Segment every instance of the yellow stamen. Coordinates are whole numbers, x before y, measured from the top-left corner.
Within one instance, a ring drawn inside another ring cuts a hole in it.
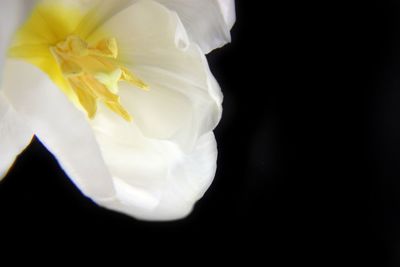
[[[10,57],[23,59],[37,66],[49,75],[52,80],[66,93],[68,97],[87,112],[89,118],[94,118],[97,111],[97,105],[99,101],[103,103],[109,108],[127,121],[131,121],[132,117],[122,105],[118,93],[118,85],[119,81],[125,81],[143,90],[147,90],[148,86],[134,74],[125,67],[118,58],[118,44],[116,39],[112,37],[106,37],[95,43],[89,43],[84,40],[79,33],[74,31],[78,28],[82,16],[78,11],[70,10],[54,5],[39,5],[25,24],[18,32],[15,40],[9,52]]]

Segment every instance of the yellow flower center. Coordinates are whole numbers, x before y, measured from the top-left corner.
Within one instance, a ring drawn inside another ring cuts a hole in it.
[[[80,103],[87,112],[90,119],[95,116],[97,109],[97,100],[102,101],[112,110],[128,121],[132,119],[130,115],[120,104],[118,93],[118,82],[122,80],[129,82],[142,89],[146,89],[146,85],[141,80],[136,77],[127,69],[119,64],[117,60],[118,52],[117,41],[113,38],[104,39],[93,45],[89,45],[79,37],[74,35],[70,35],[66,39],[50,49],[58,64],[64,77],[69,83],[78,98]]]
[[[31,16],[18,32],[9,52],[10,57],[22,59],[37,66],[51,78],[73,102],[84,109],[90,118],[94,118],[96,114],[98,101],[102,102],[109,108],[127,121],[132,119],[127,110],[121,105],[118,93],[118,85],[119,81],[125,81],[141,89],[147,90],[147,85],[120,63],[121,61],[118,57],[118,47],[117,40],[112,37],[106,37],[94,43],[87,43],[88,36],[84,33],[88,30],[80,25],[87,24],[79,10],[74,10],[58,5],[39,5],[33,11]]]

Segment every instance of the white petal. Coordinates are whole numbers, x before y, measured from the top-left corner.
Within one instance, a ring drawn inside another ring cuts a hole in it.
[[[231,41],[230,31],[235,21],[235,15],[234,0],[156,0],[170,9],[178,13],[179,16],[188,32],[191,39],[195,42],[200,45],[204,53],[208,53],[213,50],[222,46]]]
[[[3,92],[0,90],[0,180],[4,177],[8,170],[14,162],[17,156],[30,142],[33,136],[32,132],[11,106],[8,101],[4,96]]]
[[[12,35],[18,26],[23,20],[34,3],[36,1],[24,0],[1,0],[0,17],[0,71],[1,71],[7,48],[11,39]]]
[[[204,193],[211,183],[215,174],[217,153],[216,144],[212,130],[220,118],[222,97],[219,86],[211,74],[204,56],[197,46],[191,43],[177,15],[152,1],[140,1],[118,14],[103,25],[101,29],[112,33],[118,42],[121,58],[133,63],[132,71],[150,85],[150,92],[144,92],[125,84],[120,89],[121,103],[134,115],[134,123],[127,123],[101,105],[92,125],[106,163],[113,177],[117,194],[115,199],[107,201],[95,200],[101,205],[141,219],[152,220],[169,220],[182,218],[192,210],[194,204]],[[101,34],[93,34],[92,41],[101,38]],[[130,25],[125,28],[120,25]]]
[[[226,23],[230,29],[232,28],[236,21],[236,17],[235,0],[217,0],[217,1],[220,6],[220,8]]]
[[[33,135],[30,129],[25,124],[23,120],[16,114],[15,110],[11,107],[0,88],[0,180],[4,177],[8,170],[15,160],[16,156],[30,143]],[[1,74],[2,70],[7,48],[14,32],[18,26],[23,20],[34,3],[36,1],[22,0],[4,0],[1,2],[0,17],[0,72]],[[0,74],[0,81],[4,75]]]
[[[222,96],[220,89],[209,69],[205,57],[196,45],[192,44],[188,39],[185,30],[177,16],[162,6],[151,1],[140,1],[124,10],[105,23],[101,29],[107,32],[112,32],[118,41],[121,58],[133,61],[132,70],[150,86],[150,92],[145,92],[126,84],[121,85],[120,95],[122,103],[134,117],[142,132],[148,137],[166,140],[171,140],[180,144],[183,149],[190,151],[196,143],[198,137],[214,128],[220,119],[222,110],[221,106]],[[94,40],[102,37],[96,34],[92,36]],[[120,25],[130,25],[124,28]]]
[[[203,135],[198,141],[193,151],[189,154],[185,154],[178,146],[171,142],[154,140],[144,137],[137,128],[135,124],[121,123],[113,113],[101,106],[99,112],[92,124],[106,162],[113,176],[117,194],[114,199],[106,201],[97,200],[97,203],[110,209],[116,210],[134,217],[147,220],[171,220],[185,217],[192,209],[194,204],[204,193],[211,183],[215,175],[217,154],[216,143],[212,132]]]
[[[41,141],[56,157],[63,168],[73,181],[85,194],[98,198],[108,198],[114,196],[113,184],[108,170],[105,166],[96,141],[84,114],[73,106],[64,94],[48,79],[46,75],[32,65],[26,63],[21,61],[11,60],[7,60],[5,67],[5,73],[3,86],[4,92],[15,110],[25,119],[30,127]]]

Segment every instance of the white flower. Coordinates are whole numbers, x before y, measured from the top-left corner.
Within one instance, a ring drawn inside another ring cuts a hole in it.
[[[100,205],[141,219],[152,220],[168,220],[181,218],[187,215],[212,182],[216,168],[217,148],[212,130],[220,120],[222,96],[219,86],[210,71],[204,54],[230,41],[229,31],[235,21],[234,0],[103,0],[43,0],[36,2],[25,0],[3,0],[1,11],[0,51],[4,54],[8,45],[8,58],[0,58],[2,71],[0,93],[0,178],[4,177],[16,157],[35,135],[57,159],[67,174],[84,194]],[[16,33],[9,46],[10,35],[25,14],[29,14]]]

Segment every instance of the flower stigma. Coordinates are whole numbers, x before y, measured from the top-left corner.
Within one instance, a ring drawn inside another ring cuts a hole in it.
[[[75,105],[85,110],[89,118],[93,119],[96,115],[98,102],[102,102],[111,110],[127,121],[131,121],[132,117],[122,105],[118,93],[118,83],[124,81],[140,89],[148,90],[148,86],[139,78],[123,65],[118,53],[117,39],[106,34],[102,34],[103,38],[98,41],[89,41],[89,34],[85,34],[86,29],[83,25],[90,25],[80,11],[60,5],[41,5],[37,6],[28,20],[18,31],[9,51],[9,57],[24,60],[38,67],[50,77]]]

